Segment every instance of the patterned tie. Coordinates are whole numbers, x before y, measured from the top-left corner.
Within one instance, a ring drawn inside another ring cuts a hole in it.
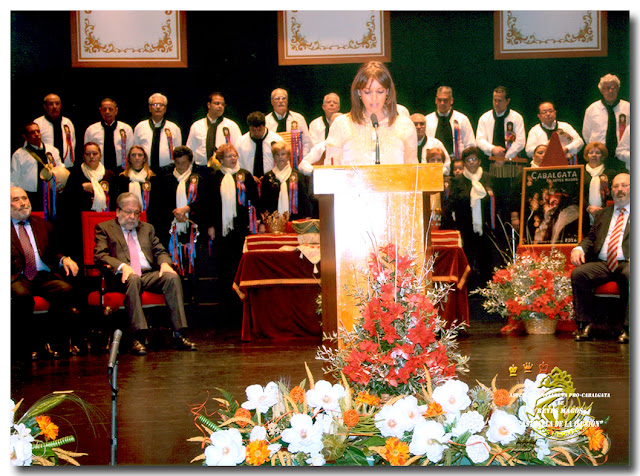
[[[607,265],[609,269],[613,272],[617,269],[618,263],[618,246],[622,233],[623,226],[624,220],[625,208],[621,208],[619,211],[619,215],[612,231],[610,240],[608,245],[607,256]]]
[[[26,230],[25,225],[25,221],[19,221],[19,239],[25,255],[25,268],[24,273],[25,277],[29,280],[33,280],[37,273],[35,254]]]
[[[129,231],[127,235],[127,244],[129,248],[130,260],[131,266],[135,274],[141,277],[141,267],[140,260],[137,247],[134,239],[132,235],[132,231]]]

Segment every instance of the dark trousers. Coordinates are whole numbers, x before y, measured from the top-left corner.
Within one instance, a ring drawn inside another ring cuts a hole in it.
[[[62,351],[65,344],[63,340],[71,333],[71,302],[72,286],[58,275],[50,272],[40,271],[31,282],[22,275],[15,281],[11,283],[11,316],[12,356],[22,360],[26,355],[30,359],[30,352],[45,343],[50,343],[57,350]],[[36,320],[33,314],[35,304],[34,296],[39,296],[49,301],[49,311],[45,318]],[[35,342],[36,346],[32,349],[26,342]],[[68,351],[68,341],[66,345]]]
[[[126,294],[124,304],[128,314],[132,331],[135,332],[148,329],[147,321],[143,311],[141,295],[143,291],[148,291],[163,294],[170,316],[171,321],[175,330],[179,330],[187,327],[187,321],[184,309],[184,302],[181,278],[177,273],[164,273],[161,277],[158,271],[143,271],[142,276],[130,275],[126,283],[122,284],[120,280],[121,275],[116,276],[120,290]]]
[[[629,323],[629,261],[619,261],[618,266],[615,272],[611,272],[604,261],[596,261],[583,264],[577,267],[572,271],[571,275],[574,303],[574,307],[577,322],[586,324],[595,322],[597,319],[594,293],[594,289],[598,286],[610,281],[616,281],[618,285],[620,293],[620,298],[624,306],[625,310],[623,325],[628,327]]]

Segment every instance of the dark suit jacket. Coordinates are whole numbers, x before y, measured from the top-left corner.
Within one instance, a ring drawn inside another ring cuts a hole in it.
[[[58,248],[55,241],[53,233],[53,228],[50,222],[41,218],[32,215],[29,220],[35,239],[39,255],[43,262],[53,271],[57,270],[60,260],[64,256],[56,251]],[[24,270],[26,262],[24,253],[19,238],[11,221],[11,282],[14,282]]]
[[[605,241],[614,211],[614,206],[610,205],[602,209],[596,216],[593,225],[586,236],[579,244],[585,252],[585,261],[589,262],[598,261],[598,255]],[[630,259],[630,239],[629,241],[631,219],[629,218],[624,229],[622,246],[625,259]]]
[[[457,229],[461,232],[463,236],[473,236],[472,212],[470,206],[471,181],[463,175],[460,175],[451,179],[449,197],[445,204],[444,209],[443,224],[440,228],[447,229]],[[490,197],[488,193],[481,201],[482,215],[484,223],[483,230],[487,232],[490,228]],[[486,190],[493,189],[493,177],[490,173],[484,172],[480,181]],[[452,212],[455,212],[455,222],[452,220]]]
[[[114,274],[122,263],[131,265],[129,250],[124,234],[120,225],[115,218],[96,225],[95,230],[95,238],[94,259],[96,264],[110,266]],[[136,231],[141,248],[146,258],[154,269],[159,268],[160,264],[165,262],[171,265],[172,261],[169,254],[156,236],[154,228],[151,224],[140,221]]]

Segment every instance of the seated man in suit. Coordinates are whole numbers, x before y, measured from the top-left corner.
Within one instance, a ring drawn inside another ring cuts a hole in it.
[[[604,283],[615,280],[619,286],[620,298],[626,307],[622,333],[618,338],[618,343],[628,343],[629,307],[629,278],[630,248],[629,230],[630,226],[630,174],[620,173],[612,180],[612,193],[614,205],[603,208],[595,217],[594,223],[588,234],[571,253],[571,261],[576,267],[571,274],[576,320],[580,328],[575,337],[576,341],[590,340],[593,336],[594,310],[594,289]]]
[[[24,362],[30,358],[36,359],[40,357],[56,358],[69,355],[70,349],[68,331],[71,327],[71,285],[58,273],[63,269],[66,275],[77,276],[79,266],[69,257],[61,254],[50,222],[38,217],[31,216],[31,204],[26,192],[21,187],[12,187],[10,191],[11,201],[10,212],[12,225],[11,230],[11,312],[12,360]],[[35,304],[34,296],[40,296],[50,302],[49,317],[35,324],[33,314]],[[36,340],[41,340],[38,350],[30,349],[24,344]],[[35,336],[34,328],[38,330]]]
[[[110,267],[115,276],[120,276],[121,287],[126,294],[125,303],[133,333],[131,352],[135,355],[146,355],[145,343],[148,326],[142,307],[141,295],[144,290],[163,294],[169,311],[174,330],[173,339],[174,347],[180,350],[197,350],[195,345],[182,334],[187,325],[183,301],[183,292],[180,278],[172,267],[171,257],[156,236],[154,227],[150,224],[140,221],[142,204],[134,193],[124,192],[117,197],[116,218],[96,225],[95,233],[96,243],[94,251],[95,263]],[[130,252],[130,248],[135,248],[134,253]]]

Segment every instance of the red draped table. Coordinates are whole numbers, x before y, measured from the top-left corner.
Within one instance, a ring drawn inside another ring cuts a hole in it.
[[[237,271],[233,287],[243,302],[243,318],[241,339],[248,342],[253,338],[268,338],[274,340],[286,340],[305,337],[321,338],[321,316],[316,313],[317,305],[316,301],[320,291],[320,273],[314,274],[314,265],[298,251],[279,251],[280,246],[298,246],[297,234],[284,234],[280,235],[263,234],[246,237],[245,250]]]
[[[455,321],[469,325],[469,317],[467,291],[466,284],[470,269],[466,256],[462,250],[460,234],[458,230],[431,230],[431,240],[434,254],[436,254],[431,281],[454,284],[452,288],[441,305],[440,312],[442,318],[450,325]]]

